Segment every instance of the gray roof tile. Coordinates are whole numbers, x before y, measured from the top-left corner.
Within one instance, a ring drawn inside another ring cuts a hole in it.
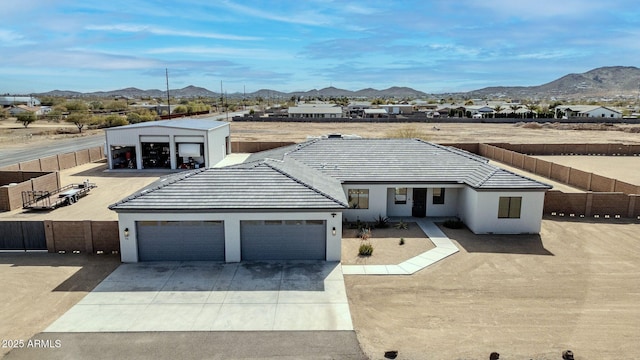
[[[304,183],[272,165],[265,162],[249,167],[233,167],[208,169],[189,173],[182,177],[174,177],[159,186],[145,189],[109,207],[117,211],[146,210],[231,210],[302,209],[335,209],[347,207],[345,195],[336,198],[309,184]]]

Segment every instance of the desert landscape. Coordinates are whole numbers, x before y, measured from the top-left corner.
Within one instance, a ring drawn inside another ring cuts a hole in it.
[[[442,229],[460,248],[460,252],[411,276],[344,276],[354,326],[362,349],[372,359],[381,358],[385,351],[397,350],[402,359],[483,359],[492,351],[499,351],[502,359],[556,360],[564,349],[573,349],[577,359],[635,359],[640,352],[635,336],[640,320],[638,306],[640,275],[640,244],[637,240],[640,224],[635,221],[546,218],[539,235],[475,235],[465,229],[458,230]],[[302,123],[232,122],[232,141],[303,141],[308,137],[338,132],[369,137],[389,137],[399,130],[415,133],[433,142],[592,143],[617,142],[640,144],[640,134],[629,131],[556,129],[549,127],[529,128],[512,125],[474,124]],[[73,207],[59,209],[47,214],[12,214],[16,218],[38,219],[43,216],[66,219],[78,216],[78,211],[97,217],[113,218],[106,205],[150,182],[162,174],[135,175],[118,193],[105,191],[130,174],[104,172],[104,164],[96,163],[64,171],[60,176],[70,182],[87,177],[103,185]],[[392,228],[373,231],[374,257],[363,258],[356,255],[360,240],[352,229],[344,229],[343,258],[345,263],[362,264],[395,263],[431,247],[430,241],[415,226],[405,234]],[[632,174],[640,157],[571,156],[553,158],[570,165],[613,176]],[[53,142],[76,134],[36,134],[38,130],[51,131],[52,126],[35,125],[28,143],[5,140],[4,145],[27,149],[37,141]],[[22,336],[41,331],[44,324],[35,323],[19,331]],[[11,138],[19,129],[5,121],[1,130]],[[70,271],[58,280],[73,286],[73,277]],[[102,198],[105,204],[98,210],[89,200]],[[77,301],[83,292],[75,292],[67,301]],[[59,298],[44,299],[55,307]],[[400,236],[405,238],[405,245],[399,246]],[[32,270],[24,267],[26,279]]]

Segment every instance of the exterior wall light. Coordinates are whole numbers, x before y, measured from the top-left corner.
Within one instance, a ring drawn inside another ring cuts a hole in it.
[[[124,229],[124,235],[127,239],[129,236],[129,229],[128,227]]]
[[[332,235],[335,236],[336,234],[336,229],[334,226],[332,229]]]
[[[337,214],[334,212],[335,213],[331,213],[332,217],[334,217],[334,219]]]

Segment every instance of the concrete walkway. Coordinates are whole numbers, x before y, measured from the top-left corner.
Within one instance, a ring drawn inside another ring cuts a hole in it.
[[[410,275],[427,267],[459,251],[455,244],[442,232],[434,222],[424,218],[415,218],[411,221],[415,221],[436,247],[432,249],[396,265],[342,265],[342,273],[345,275]]]
[[[175,331],[320,331],[353,330],[343,278],[339,264],[334,262],[315,262],[291,261],[287,262],[248,262],[229,264],[210,262],[162,262],[122,264],[90,293],[44,331],[46,332],[120,332]]]

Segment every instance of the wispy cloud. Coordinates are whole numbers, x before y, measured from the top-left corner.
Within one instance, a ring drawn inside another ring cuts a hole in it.
[[[229,1],[222,1],[218,4],[220,6],[244,16],[248,16],[261,19],[285,23],[307,25],[318,26],[331,24],[332,19],[318,12],[309,9],[306,5],[300,7],[293,13],[278,13],[255,7],[242,5]]]
[[[0,46],[6,46],[10,47],[34,44],[35,42],[27,39],[22,35],[12,30],[0,29]]]
[[[237,58],[248,58],[253,59],[258,58],[263,59],[282,60],[293,57],[281,51],[256,48],[242,48],[222,47],[212,46],[208,47],[202,46],[181,46],[177,47],[171,47],[155,48],[144,51],[145,54],[155,55],[166,54],[192,55],[207,56],[212,55]]]
[[[243,36],[210,32],[204,32],[168,29],[149,25],[133,24],[118,24],[114,25],[89,25],[85,27],[86,30],[93,31],[111,32],[134,33],[146,33],[155,35],[183,37],[227,40],[246,41],[254,41],[261,40],[261,37],[249,36]]]

